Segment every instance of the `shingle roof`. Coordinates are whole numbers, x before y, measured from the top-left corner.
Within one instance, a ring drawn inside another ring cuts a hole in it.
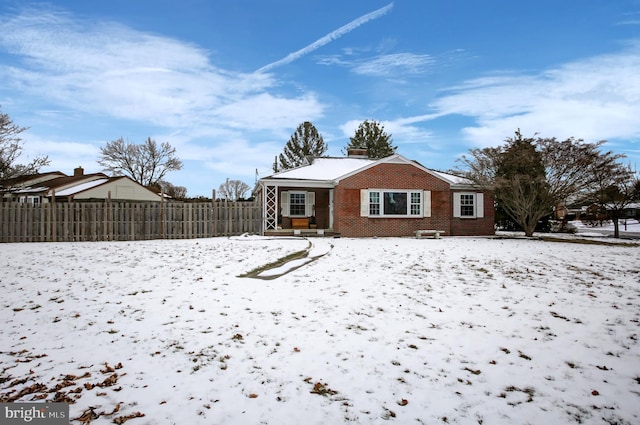
[[[368,166],[376,162],[377,160],[360,158],[346,158],[324,157],[320,157],[314,159],[310,165],[304,165],[296,168],[283,171],[267,177],[269,179],[315,180],[327,181],[334,180]]]
[[[109,178],[103,178],[79,184],[62,190],[58,192],[56,192],[56,196],[70,196],[105,183],[109,181]]]
[[[343,177],[350,175],[377,163],[388,162],[400,162],[414,165],[439,178],[452,185],[470,185],[472,184],[468,179],[447,173],[426,168],[422,164],[407,159],[398,154],[389,157],[378,159],[347,157],[322,157],[314,158],[310,164],[302,165],[298,167],[280,172],[264,178],[266,180],[291,180],[326,182],[333,182],[338,180]]]

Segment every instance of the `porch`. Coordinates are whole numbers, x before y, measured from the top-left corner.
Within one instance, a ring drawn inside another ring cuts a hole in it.
[[[332,229],[292,229],[274,229],[264,230],[264,236],[286,236],[311,237],[339,237],[339,234]]]
[[[262,231],[264,235],[289,236],[334,236],[332,211],[333,197],[333,189],[325,187],[300,187],[290,184],[286,186],[276,186],[266,185],[262,186],[263,212],[263,227]]]

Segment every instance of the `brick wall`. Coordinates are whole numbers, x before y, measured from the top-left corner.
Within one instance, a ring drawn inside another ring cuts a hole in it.
[[[376,166],[341,181],[334,193],[334,230],[347,237],[398,236],[412,236],[416,230],[423,229],[432,229],[443,230],[449,234],[451,225],[452,198],[450,189],[447,183],[429,174],[410,164],[380,164]],[[410,218],[373,218],[360,216],[360,190],[369,188],[406,190],[415,189],[430,190],[432,199],[432,212],[431,217]]]
[[[495,229],[494,225],[495,219],[495,213],[494,200],[491,194],[484,192],[484,218],[451,218],[451,231],[449,234],[453,236],[472,236],[491,235],[495,234]]]

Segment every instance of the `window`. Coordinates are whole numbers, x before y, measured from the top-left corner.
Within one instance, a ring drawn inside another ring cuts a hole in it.
[[[289,213],[290,216],[305,216],[305,209],[306,203],[305,199],[306,192],[290,192]]]
[[[283,217],[310,217],[314,215],[315,201],[315,192],[297,191],[282,191],[280,194],[280,212]]]
[[[460,217],[475,217],[475,206],[474,204],[475,198],[474,194],[460,194]]]
[[[369,195],[369,215],[380,215],[380,193],[378,192],[370,192]]]
[[[407,206],[407,192],[383,192],[384,206],[383,215],[408,215]]]
[[[369,204],[367,208],[363,205],[363,215],[377,217],[409,217],[413,216],[418,217],[423,217],[423,191],[377,190],[368,190],[368,197],[363,197],[361,202]]]
[[[19,202],[22,203],[26,203],[34,205],[38,205],[42,202],[40,196],[20,196],[19,198]]]
[[[410,211],[410,215],[420,215],[421,213],[421,207],[422,203],[421,198],[421,193],[419,192],[412,192],[411,195]]]
[[[483,193],[461,192],[457,192],[453,194],[453,216],[457,218],[480,218],[484,217],[484,200]]]

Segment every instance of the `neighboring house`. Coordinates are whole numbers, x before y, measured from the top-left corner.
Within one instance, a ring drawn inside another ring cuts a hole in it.
[[[347,157],[340,158],[330,157],[308,158],[305,165],[260,179],[258,189],[263,205],[263,234],[292,234],[294,229],[320,229],[327,233],[339,234],[346,237],[403,236],[414,235],[416,230],[441,230],[446,235],[494,235],[494,207],[492,195],[476,188],[468,181],[459,177],[429,169],[398,154],[380,159],[369,159],[364,149],[350,149]]]
[[[52,197],[57,201],[88,200],[102,200],[109,199],[114,200],[147,201],[158,202],[163,199],[157,194],[129,178],[124,176],[114,177],[109,177],[103,173],[85,174],[83,168],[79,167],[74,170],[74,176],[67,176],[60,172],[30,175],[0,182],[3,201],[15,201],[36,204],[52,202]]]

